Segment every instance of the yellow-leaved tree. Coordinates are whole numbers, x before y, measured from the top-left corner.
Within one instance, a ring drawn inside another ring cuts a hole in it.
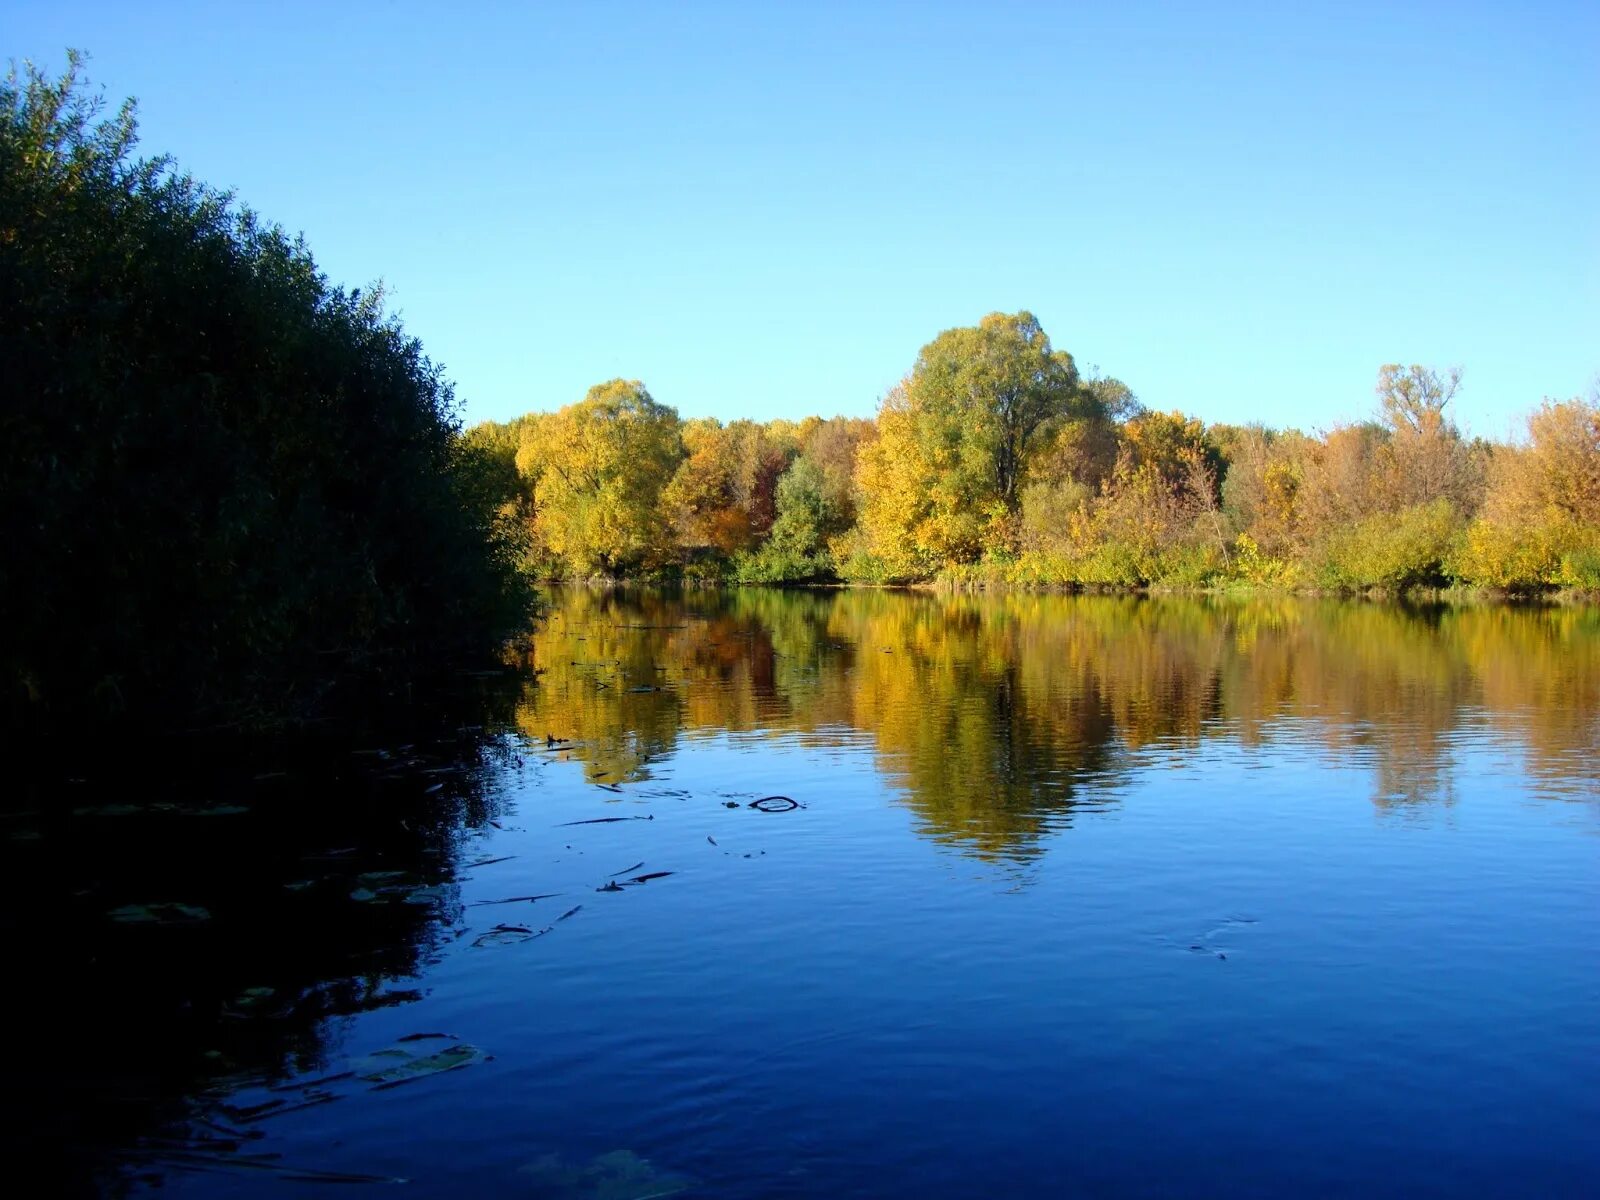
[[[1020,497],[1032,458],[1055,426],[1098,407],[1095,398],[1081,386],[1071,354],[1055,351],[1036,318],[1027,312],[989,314],[977,326],[948,329],[923,348],[911,374],[882,401],[877,440],[863,447],[856,470],[861,497],[858,561],[874,564],[856,573],[906,578],[927,576],[944,564],[972,562],[986,552],[1015,550]]]
[[[674,409],[657,403],[640,382],[617,379],[591,388],[584,399],[544,419],[540,431],[544,441],[536,489],[537,523],[542,542],[571,575],[613,575],[660,566],[670,554],[673,539],[660,497],[684,454],[678,416]]]
[[[1527,445],[1498,449],[1491,465],[1489,491],[1480,517],[1470,527],[1457,571],[1470,582],[1521,591],[1554,585],[1600,591],[1600,388],[1594,398],[1557,402],[1548,400],[1529,417]]]

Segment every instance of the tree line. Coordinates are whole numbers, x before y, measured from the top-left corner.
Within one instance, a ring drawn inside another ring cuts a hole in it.
[[[1122,381],[1078,368],[1026,311],[986,315],[976,326],[947,330],[923,347],[907,376],[880,401],[875,419],[685,420],[636,381],[612,380],[561,410],[474,426],[465,440],[497,463],[523,571],[545,578],[669,578],[748,583],[998,583],[1104,587],[1213,587],[1238,585],[1354,591],[1466,585],[1526,593],[1556,589],[1600,590],[1600,396],[1544,402],[1527,418],[1525,439],[1511,444],[1466,436],[1451,417],[1461,371],[1389,364],[1379,369],[1372,417],[1316,432],[1221,424],[1147,409]]]

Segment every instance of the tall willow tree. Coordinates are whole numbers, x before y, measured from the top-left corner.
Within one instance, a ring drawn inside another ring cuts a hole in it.
[[[1071,354],[1055,351],[1033,314],[1025,312],[986,315],[977,326],[948,329],[922,349],[911,375],[885,399],[879,414],[879,439],[862,450],[858,476],[865,501],[862,522],[867,551],[885,562],[893,575],[924,573],[946,562],[971,561],[987,550],[1012,548],[1022,486],[1032,460],[1052,428],[1098,407],[1096,399],[1082,388]]]
[[[0,627],[0,663],[8,709],[41,724],[115,713],[168,724],[299,715],[353,671],[408,666],[455,648],[485,647],[525,615],[495,492],[506,476],[460,442],[451,385],[384,309],[380,292],[348,292],[327,282],[304,245],[160,160],[138,160],[132,103],[108,118],[73,58],[59,81],[28,65],[0,82]]]

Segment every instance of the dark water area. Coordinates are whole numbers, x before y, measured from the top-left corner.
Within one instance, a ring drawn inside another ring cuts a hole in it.
[[[650,1196],[767,1197],[1600,1195],[1600,610],[1492,607],[1419,610],[1359,603],[751,591],[678,595],[557,592],[519,672],[466,678],[423,712],[310,748],[132,756],[89,739],[10,791],[0,832],[6,946],[7,1152],[58,1191],[180,1197],[383,1194],[637,1200]]]

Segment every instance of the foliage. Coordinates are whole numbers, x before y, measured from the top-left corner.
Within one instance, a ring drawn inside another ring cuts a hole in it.
[[[1297,563],[1291,560],[1266,554],[1250,534],[1241,533],[1236,539],[1232,570],[1232,577],[1250,586],[1277,589],[1294,587],[1300,580],[1301,571]]]
[[[1575,399],[1564,402],[1547,401],[1528,418],[1528,442],[1524,446],[1499,448],[1491,461],[1487,493],[1481,514],[1469,530],[1458,564],[1458,573],[1469,581],[1520,592],[1560,586],[1591,590],[1597,587],[1592,566],[1596,546],[1600,544],[1600,401]]]
[[[6,554],[0,589],[0,649],[11,703],[41,721],[112,711],[155,721],[285,717],[306,712],[330,684],[358,668],[423,662],[457,650],[487,646],[526,615],[526,594],[515,579],[516,535],[503,514],[515,481],[489,446],[459,439],[450,383],[386,310],[381,289],[347,291],[326,281],[303,243],[159,159],[137,159],[133,103],[108,116],[74,56],[59,80],[27,64],[0,83],[0,352],[6,389],[0,496]]]
[[[976,326],[948,330],[924,347],[910,376],[885,399],[879,415],[879,437],[863,451],[857,479],[865,503],[861,524],[871,553],[898,568],[914,572],[942,564],[974,561],[986,546],[1013,546],[1021,491],[1036,450],[1055,424],[1093,412],[1096,404],[1081,387],[1071,355],[1057,352],[1031,313],[990,314]]]
[[[1379,514],[1330,535],[1321,547],[1313,568],[1326,586],[1361,590],[1369,588],[1398,591],[1415,586],[1437,586],[1447,582],[1447,566],[1453,558],[1455,545],[1463,530],[1461,519],[1449,501],[1443,498],[1396,513]]]
[[[914,584],[936,580],[958,587],[1002,585],[1098,588],[1305,588],[1392,591],[1457,583],[1522,591],[1591,586],[1600,518],[1600,409],[1595,401],[1546,402],[1531,418],[1525,446],[1500,446],[1465,439],[1446,416],[1461,373],[1388,365],[1378,372],[1379,418],[1311,434],[1256,425],[1210,427],[1184,413],[1149,411],[1121,381],[1099,375],[1079,381],[1070,356],[1054,351],[1031,315],[992,314],[976,326],[946,331],[923,348],[911,373],[882,399],[876,421],[809,418],[801,423],[693,420],[681,425],[683,450],[664,489],[636,479],[621,494],[641,503],[608,526],[609,549],[577,554],[561,534],[551,488],[574,450],[553,432],[571,410],[482,430],[502,478],[509,452],[523,481],[505,512],[528,529],[523,561],[550,575],[665,573],[706,582]]]
[[[687,422],[682,433],[686,453],[661,500],[674,517],[681,546],[711,549],[725,556],[752,548],[769,534],[777,514],[777,482],[796,453],[790,439],[777,431],[744,419],[725,426],[713,419]]]
[[[676,411],[655,402],[641,383],[617,379],[592,387],[582,401],[562,409],[540,428],[541,468],[535,490],[536,521],[543,546],[574,575],[614,576],[661,565],[669,552],[670,530],[661,499],[684,453]]]
[[[1455,367],[1441,377],[1438,372],[1416,364],[1404,369],[1396,363],[1381,367],[1376,390],[1390,435],[1379,468],[1387,498],[1392,507],[1403,508],[1446,498],[1462,509],[1474,507],[1479,497],[1479,478],[1471,451],[1444,410],[1460,389],[1461,371]]]
[[[1571,546],[1562,557],[1561,571],[1557,581],[1562,585],[1590,593],[1600,593],[1600,536],[1590,529],[1579,544]]]
[[[770,536],[759,552],[744,559],[736,575],[742,582],[804,582],[833,577],[835,568],[828,542],[848,526],[832,495],[824,471],[808,458],[800,458],[778,482],[776,501],[778,514]]]

